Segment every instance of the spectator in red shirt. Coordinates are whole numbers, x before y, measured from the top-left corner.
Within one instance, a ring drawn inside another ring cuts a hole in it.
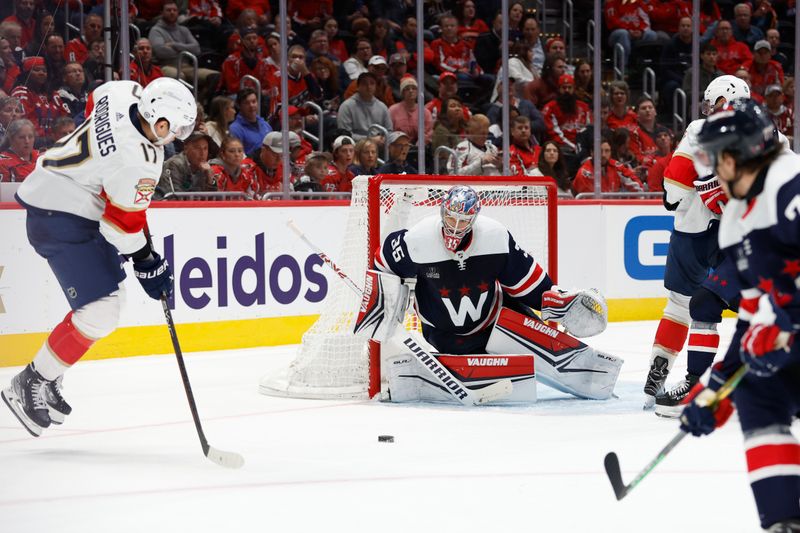
[[[69,109],[54,92],[48,90],[48,74],[43,57],[28,57],[23,64],[23,76],[27,76],[27,84],[18,86],[12,91],[12,95],[20,100],[25,110],[25,116],[35,125],[37,137],[42,139],[46,138],[55,119],[61,116],[69,115]]]
[[[252,9],[258,18],[258,25],[263,26],[271,22],[271,17],[270,4],[269,0],[228,0],[225,12],[227,19],[231,21],[236,21],[243,10],[248,9]]]
[[[485,76],[482,69],[475,59],[472,49],[458,34],[458,22],[455,16],[447,15],[440,18],[440,24],[442,31],[441,38],[435,40],[430,44],[434,54],[434,67],[441,73],[448,72],[456,75],[461,89],[463,89],[471,84],[476,84],[479,88],[479,93],[474,97],[474,102],[478,102],[489,97],[494,81],[490,76]]]
[[[577,134],[591,123],[591,111],[588,104],[577,99],[574,93],[574,77],[565,73],[559,80],[559,96],[545,105],[542,110],[547,130],[548,138],[558,144],[562,152],[574,154],[577,150],[576,142]]]
[[[320,28],[323,20],[333,14],[333,0],[317,0],[313,1],[303,0],[289,0],[287,10],[289,14],[298,27],[298,31],[306,37],[312,28]]]
[[[316,80],[309,70],[305,60],[306,55],[304,47],[300,45],[292,45],[288,51],[288,63],[286,71],[288,87],[288,99],[290,104],[301,108],[306,102],[310,101],[321,104],[322,93]],[[280,71],[275,71],[272,78],[272,87],[271,116],[279,104],[282,100],[280,93]]]
[[[460,25],[458,29],[459,36],[467,43],[470,48],[474,49],[478,36],[482,33],[489,32],[489,28],[486,22],[476,16],[476,5],[474,0],[465,0],[461,6]]]
[[[540,146],[533,146],[531,140],[531,129],[530,120],[526,116],[519,115],[512,120],[511,125],[510,147],[509,152],[510,175],[532,175],[537,166],[540,153]]]
[[[22,30],[20,40],[19,47],[23,49],[33,40],[36,31],[37,23],[35,16],[35,0],[14,0],[14,14],[7,17],[3,22],[13,22],[19,24]]]
[[[338,22],[335,18],[331,17],[324,21],[323,28],[328,38],[329,46],[329,52],[337,59],[336,64],[338,65],[345,61],[348,57],[347,48],[345,42],[339,35],[339,26]]]
[[[783,69],[779,63],[771,59],[772,53],[771,46],[767,40],[760,40],[755,45],[754,52],[752,60],[743,65],[749,72],[752,91],[760,95],[765,96],[765,91],[768,86],[776,84],[781,85],[784,80],[784,74]]]
[[[456,96],[458,90],[457,79],[455,75],[449,72],[441,75],[439,79],[438,91],[438,95],[425,105],[425,109],[429,111],[434,121],[437,119],[442,109],[443,102],[448,98]],[[467,108],[463,107],[465,121],[469,119],[471,114]]]
[[[623,127],[629,129],[633,129],[636,125],[637,115],[629,106],[630,89],[628,85],[625,81],[617,80],[610,83],[609,90],[611,107],[607,121],[608,127],[613,130]]]
[[[323,191],[332,192],[350,192],[352,189],[352,179],[355,177],[349,167],[353,162],[355,150],[355,143],[351,137],[343,135],[336,138],[332,144],[333,160],[332,164],[328,168],[328,173],[322,182],[322,187]]]
[[[631,50],[633,42],[654,42],[657,38],[657,34],[650,28],[650,19],[644,8],[643,3],[623,0],[607,0],[604,7],[606,24],[610,32],[608,41],[612,51],[617,44],[621,45],[624,51],[623,58],[626,65],[631,54]]]
[[[413,16],[409,16],[404,19],[399,36],[395,39],[394,46],[398,52],[404,52],[408,53],[407,61],[409,71],[416,72],[416,67],[418,54],[417,51],[417,33],[418,27],[416,18]],[[423,61],[426,65],[434,63],[434,52],[425,40],[423,43]]]
[[[777,129],[791,140],[793,136],[793,127],[794,119],[792,110],[784,105],[784,95],[781,85],[774,84],[766,88],[764,102]]]
[[[227,49],[229,54],[239,51],[241,40],[240,30],[241,30],[251,27],[258,27],[258,17],[253,9],[245,9],[240,14],[236,22],[235,29],[228,38]],[[259,47],[262,53],[266,53],[267,49],[267,45],[265,39],[259,35]]]
[[[235,192],[243,192],[250,199],[254,198],[258,191],[259,184],[256,165],[251,159],[246,157],[242,143],[237,137],[228,136],[223,141],[218,158],[213,159],[209,162],[218,191]]]
[[[103,19],[98,15],[94,14],[90,14],[85,17],[82,33],[80,36],[72,39],[66,44],[64,52],[66,61],[76,61],[82,64],[89,58],[89,44],[93,41],[102,38]]]
[[[718,56],[717,61],[717,67],[725,74],[735,74],[736,69],[751,60],[753,56],[746,44],[735,41],[732,36],[732,27],[730,22],[726,20],[720,20],[717,25],[714,39],[710,42],[716,47]]]
[[[136,43],[133,51],[135,57],[130,64],[130,79],[137,82],[144,87],[153,80],[162,77],[163,73],[160,67],[152,63],[152,47],[148,38],[141,38]]]
[[[34,126],[28,119],[18,119],[9,124],[3,141],[0,145],[0,182],[21,182],[33,171],[39,154],[34,148],[35,135]]]
[[[664,173],[671,160],[674,147],[674,137],[671,131],[667,128],[663,126],[657,126],[655,133],[655,142],[658,148],[655,158],[655,162],[648,171],[647,178],[648,191],[653,192],[659,192],[664,190],[663,185]]]
[[[255,77],[260,83],[262,96],[265,101],[271,93],[271,87],[275,79],[274,72],[260,51],[258,41],[259,37],[254,26],[239,31],[243,34],[239,51],[230,54],[222,64],[222,74],[219,88],[231,96],[239,91],[242,78],[247,75]]]
[[[643,5],[650,19],[654,31],[661,31],[671,35],[677,33],[680,19],[684,17],[691,17],[691,2],[684,0],[651,0]]]
[[[658,147],[655,142],[656,120],[656,112],[655,105],[652,99],[645,97],[641,97],[638,101],[636,106],[637,118],[637,123],[636,127],[632,129],[629,142],[630,151],[639,163],[646,168],[650,167],[654,164]]]
[[[643,192],[643,186],[638,177],[625,165],[611,158],[611,144],[604,138],[601,143],[601,192],[619,192],[623,191],[634,192]],[[593,158],[589,156],[579,169],[572,184],[576,194],[594,191],[594,179]]]
[[[544,65],[542,69],[541,77],[529,83],[525,86],[524,93],[525,99],[530,100],[537,108],[542,108],[546,103],[555,98],[558,94],[558,80],[560,76],[566,73],[566,63],[563,58],[553,54],[551,54],[546,57]]]
[[[187,14],[189,18],[199,19],[207,22],[214,27],[220,27],[223,23],[223,15],[221,7],[216,0],[188,0],[188,12]]]

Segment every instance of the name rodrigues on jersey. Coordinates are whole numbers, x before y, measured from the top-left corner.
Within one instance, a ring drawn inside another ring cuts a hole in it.
[[[97,103],[95,107],[95,134],[100,150],[101,156],[105,156],[116,151],[116,146],[114,140],[110,121],[110,117],[108,95],[104,95]]]

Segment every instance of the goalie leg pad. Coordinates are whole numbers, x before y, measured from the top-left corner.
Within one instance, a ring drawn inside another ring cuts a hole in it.
[[[543,293],[542,298],[541,316],[543,320],[560,323],[567,331],[578,337],[589,337],[603,332],[607,328],[608,314],[607,304],[604,297],[595,289],[578,290],[574,289],[568,291],[554,286],[549,290]]]
[[[623,363],[622,359],[596,350],[567,334],[550,327],[535,319],[504,308],[493,329],[487,345],[487,352],[494,354],[533,354],[535,358],[535,365],[539,381],[558,390],[583,398],[592,399],[607,399],[611,397]]]
[[[474,355],[448,355],[438,354],[435,358],[469,389],[475,391],[482,389],[503,380],[512,379],[513,389],[508,396],[489,401],[489,405],[512,403],[530,403],[536,401],[536,378],[534,370],[534,357],[527,355],[506,355],[502,356]],[[395,402],[416,402],[457,403],[452,394],[440,383],[436,382],[418,360],[411,355],[395,337],[381,346],[384,353],[390,353],[386,360],[387,376],[389,383],[390,401]]]
[[[354,329],[354,334],[366,336],[379,342],[383,342],[392,336],[398,324],[403,322],[410,297],[410,287],[402,282],[401,278],[395,275],[374,270],[368,270],[366,274],[365,286],[362,299]]]

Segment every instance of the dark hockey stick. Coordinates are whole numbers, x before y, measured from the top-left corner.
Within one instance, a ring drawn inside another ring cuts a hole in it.
[[[615,452],[610,452],[605,456],[604,463],[605,469],[617,500],[621,500],[639,484],[678,444],[687,434],[684,430],[680,430],[646,467],[627,485],[623,482],[618,456]],[[718,389],[710,406],[714,407],[731,394],[749,369],[748,365],[744,364]]]
[[[456,399],[464,405],[477,405],[504,398],[512,394],[513,386],[511,380],[505,379],[483,388],[475,390],[470,389],[459,380],[443,365],[439,363],[433,355],[428,353],[409,336],[402,341],[409,351],[436,380],[443,384],[444,388]],[[361,297],[363,291],[337,264],[309,239],[301,229],[291,219],[286,222],[287,226],[321,258],[342,280],[355,293]],[[448,387],[447,384],[457,384],[458,388],[454,390]]]
[[[183,357],[172,316],[169,307],[166,294],[162,294],[161,301],[170,335],[180,371],[183,384],[194,422],[200,441],[203,452],[206,457],[213,462],[221,466],[234,469],[242,468],[244,461],[244,457],[237,453],[220,450],[210,446],[204,434]]]

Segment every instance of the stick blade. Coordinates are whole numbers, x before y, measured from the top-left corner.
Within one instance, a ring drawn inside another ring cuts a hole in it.
[[[240,469],[244,464],[244,458],[240,454],[217,449],[210,446],[205,456],[213,462],[223,467],[233,469]]]
[[[606,472],[615,494],[616,498],[618,501],[625,497],[627,493],[627,489],[624,484],[622,478],[618,456],[614,452],[610,452],[605,457],[604,464]]]
[[[484,388],[474,391],[475,398],[474,403],[477,405],[483,404],[509,396],[513,390],[513,385],[510,379],[504,379]]]

